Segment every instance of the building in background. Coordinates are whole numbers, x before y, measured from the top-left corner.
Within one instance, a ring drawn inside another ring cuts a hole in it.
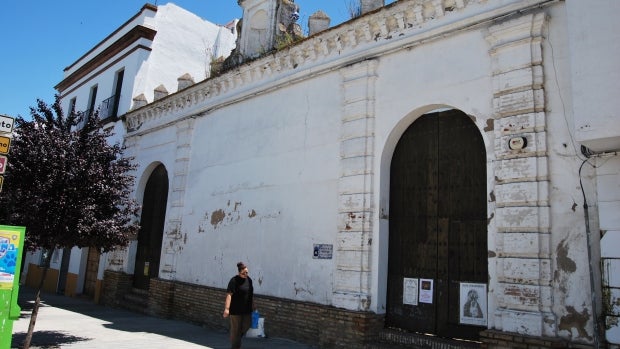
[[[168,91],[177,91],[209,77],[211,73],[211,62],[228,56],[235,46],[237,19],[225,25],[216,25],[172,3],[159,6],[146,4],[135,15],[68,67],[64,69],[64,79],[55,86],[61,97],[61,104],[65,112],[75,111],[83,116],[84,120],[98,111],[104,126],[114,128],[114,135],[110,142],[122,142],[126,131],[119,118],[132,109],[136,109],[159,98],[168,95]],[[99,251],[75,248],[67,251],[54,251],[51,268],[45,283],[45,290],[64,293],[68,295],[85,294],[98,299],[103,275],[104,263],[100,263]],[[25,265],[26,283],[37,286],[41,271],[39,266],[44,251],[28,255]]]

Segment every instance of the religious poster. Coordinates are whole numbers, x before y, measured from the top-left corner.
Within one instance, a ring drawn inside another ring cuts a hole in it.
[[[414,305],[418,305],[418,278],[404,278],[403,285],[403,304]]]
[[[428,303],[432,304],[433,302],[433,279],[420,279],[419,284],[419,302],[422,303]]]
[[[487,297],[486,284],[476,283],[460,283],[460,323],[468,325],[485,326],[487,325]]]
[[[12,289],[16,272],[17,260],[19,257],[18,248],[20,244],[20,236],[18,233],[10,231],[0,231],[0,289]]]

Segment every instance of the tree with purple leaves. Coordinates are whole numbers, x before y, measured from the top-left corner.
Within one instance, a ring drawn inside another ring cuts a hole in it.
[[[20,117],[16,119],[13,139],[11,144],[10,165],[5,175],[3,190],[0,194],[0,219],[3,224],[25,226],[27,230],[25,245],[28,250],[42,249],[49,252],[46,257],[28,332],[23,348],[29,348],[40,300],[40,292],[54,250],[77,247],[84,248],[94,248],[103,253],[128,244],[130,237],[137,234],[139,227],[137,216],[139,206],[132,196],[134,178],[131,174],[135,167],[130,158],[123,157],[123,147],[119,144],[109,144],[111,131],[102,127],[96,111],[93,115],[83,115],[72,112],[65,116],[60,105],[60,97],[56,96],[55,103],[50,106],[43,101],[37,99],[37,108],[30,107],[32,121]]]

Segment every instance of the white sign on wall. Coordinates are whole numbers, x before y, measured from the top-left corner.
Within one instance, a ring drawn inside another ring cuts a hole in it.
[[[403,283],[403,304],[414,305],[418,305],[418,284],[419,280],[416,278],[404,278]]]
[[[314,244],[313,251],[313,258],[316,259],[332,259],[333,255],[333,245],[331,244]]]
[[[460,323],[470,325],[483,326],[487,326],[487,299],[486,284],[478,283],[460,283]]]
[[[422,303],[427,303],[432,304],[433,302],[433,279],[420,279],[419,286],[419,302]]]

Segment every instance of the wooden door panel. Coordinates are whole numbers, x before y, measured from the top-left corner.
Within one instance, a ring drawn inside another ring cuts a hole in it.
[[[486,237],[486,154],[480,133],[473,122],[460,111],[451,110],[422,116],[406,130],[394,151],[391,167],[388,279],[388,306],[385,325],[419,332],[434,333],[443,336],[476,339],[479,329],[459,324],[460,282],[487,282]],[[403,278],[428,278],[434,280],[433,304],[419,303],[415,306],[403,304]]]
[[[158,277],[160,259],[163,237],[168,190],[168,178],[166,169],[163,165],[159,165],[153,172],[149,178],[145,187],[142,212],[140,223],[140,230],[138,234],[138,244],[134,271],[133,286],[142,289],[148,289],[151,278]]]

